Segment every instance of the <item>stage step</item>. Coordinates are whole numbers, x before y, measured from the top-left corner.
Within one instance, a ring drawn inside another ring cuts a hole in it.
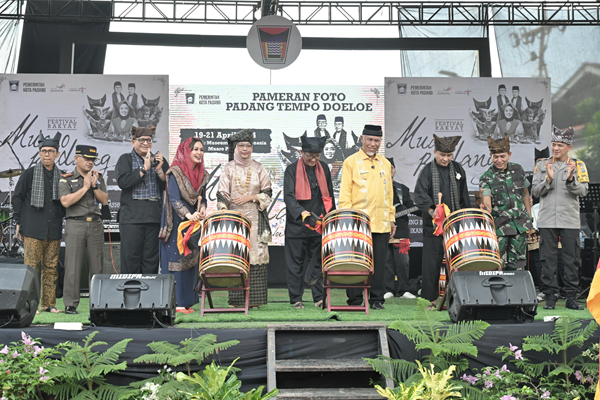
[[[284,389],[280,390],[277,397],[278,399],[295,400],[359,400],[382,399],[382,397],[378,394],[374,388],[341,388],[319,389],[307,388],[305,389]]]
[[[310,323],[306,324],[279,324],[267,325],[268,340],[267,355],[267,386],[269,391],[277,387],[277,373],[305,373],[366,372],[373,371],[371,366],[356,353],[350,356],[357,358],[334,358],[329,354],[330,358],[314,359],[302,358],[302,346],[299,342],[313,339],[321,332],[342,331],[348,336],[359,334],[362,336],[355,336],[353,340],[363,340],[363,336],[374,337],[363,331],[377,331],[377,354],[389,356],[386,325],[377,323]],[[280,389],[277,398],[289,400],[293,399],[314,400],[320,399],[341,400],[382,399],[373,387],[345,388],[335,388],[312,388]],[[305,332],[307,338],[302,340],[303,334],[297,335],[291,340],[289,334],[284,336],[285,350],[280,349],[280,354],[298,354],[298,356],[284,359],[276,359],[276,341],[277,333],[287,332]],[[385,378],[386,386],[393,387],[393,380]],[[364,357],[374,358],[373,353],[364,355]],[[373,341],[371,349],[376,345]],[[337,334],[333,334],[336,339]]]
[[[292,359],[290,360],[276,360],[275,367],[275,372],[321,372],[344,371],[371,371],[373,370],[370,364],[363,360],[351,359]]]

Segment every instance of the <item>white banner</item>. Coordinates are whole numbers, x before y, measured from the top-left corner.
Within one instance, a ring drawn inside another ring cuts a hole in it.
[[[503,137],[505,132],[511,137],[512,162],[520,163],[526,171],[532,171],[534,162],[534,148],[542,149],[550,144],[551,120],[551,86],[548,78],[385,78],[385,102],[386,156],[394,157],[398,179],[413,190],[421,168],[433,159],[433,134],[440,136],[462,136],[462,140],[456,148],[453,159],[462,164],[467,174],[470,191],[478,190],[479,176],[492,165],[487,144],[487,136],[497,139]],[[506,102],[510,102],[518,113],[504,112]]]
[[[334,183],[335,196],[337,201],[343,159],[360,148],[359,138],[365,124],[383,124],[384,105],[381,87],[343,86],[205,86],[184,85],[171,87],[170,100],[171,107],[170,140],[171,159],[180,141],[192,136],[202,138],[205,146],[205,159],[207,171],[212,174],[208,187],[209,212],[214,210],[221,167],[228,162],[227,136],[245,128],[255,130],[253,158],[263,164],[271,177],[274,200],[269,211],[274,244],[283,245],[285,228],[285,205],[283,199],[283,179],[285,168],[299,157],[300,137],[305,133],[310,136],[322,134],[331,138],[326,145],[321,159],[330,166]]]
[[[70,172],[74,169],[74,157],[76,144],[96,145],[100,157],[95,167],[107,177],[108,190],[119,190],[114,179],[114,167],[120,155],[132,151],[130,130],[132,126],[157,127],[152,152],[159,151],[166,155],[168,151],[169,112],[168,97],[168,76],[96,75],[73,75],[57,74],[53,75],[17,74],[13,75],[0,75],[0,118],[3,130],[0,136],[0,170],[17,169],[22,165],[26,169],[39,161],[37,143],[39,133],[53,138],[57,131],[62,133],[60,155],[57,162],[61,169]],[[8,179],[0,179],[0,190],[5,193],[8,189]],[[118,203],[118,195],[110,198]],[[111,205],[118,208],[118,204]]]

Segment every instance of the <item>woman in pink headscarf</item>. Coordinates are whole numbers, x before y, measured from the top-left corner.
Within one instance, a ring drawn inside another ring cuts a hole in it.
[[[178,244],[178,226],[185,221],[190,221],[198,228],[205,216],[207,203],[205,195],[205,188],[208,178],[204,166],[204,147],[202,141],[198,138],[188,138],[180,144],[172,164],[167,173],[167,185],[165,203],[163,209],[160,236],[161,240],[160,247],[161,273],[174,275],[176,282],[175,288],[177,305],[186,309],[198,303],[198,295],[194,290],[198,286],[199,276],[198,268],[199,262],[199,247],[191,250],[184,245],[184,252],[180,252],[181,240]]]

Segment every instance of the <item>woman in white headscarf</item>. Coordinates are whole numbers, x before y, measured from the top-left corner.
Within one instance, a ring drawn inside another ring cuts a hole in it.
[[[219,190],[217,196],[217,209],[222,210],[227,209],[242,212],[252,223],[250,242],[250,282],[249,305],[255,307],[266,304],[268,287],[267,276],[267,269],[269,261],[268,245],[271,240],[271,230],[266,210],[271,202],[272,189],[269,175],[261,163],[252,159],[254,133],[250,130],[242,130],[228,138],[229,144],[229,162],[224,167],[219,180]],[[229,305],[239,307],[244,306],[244,291],[229,291]]]

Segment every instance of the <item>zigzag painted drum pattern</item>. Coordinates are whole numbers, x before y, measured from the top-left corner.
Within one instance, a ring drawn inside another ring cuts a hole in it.
[[[445,219],[443,239],[447,262],[452,270],[473,271],[500,270],[502,266],[493,218],[489,213],[480,209],[468,208],[453,212]]]
[[[369,216],[361,210],[353,209],[334,210],[327,214],[323,220],[322,243],[322,263],[323,273],[330,271],[363,271],[373,270],[373,247]],[[348,284],[359,283],[365,280],[365,276],[328,276],[330,281],[341,284]]]
[[[227,210],[214,212],[206,218],[203,224],[202,232],[200,260],[200,271],[207,273],[236,273],[243,272],[247,280],[250,266],[250,243],[251,221],[240,212]],[[232,287],[239,286],[240,278],[210,278],[208,284],[219,287]]]

